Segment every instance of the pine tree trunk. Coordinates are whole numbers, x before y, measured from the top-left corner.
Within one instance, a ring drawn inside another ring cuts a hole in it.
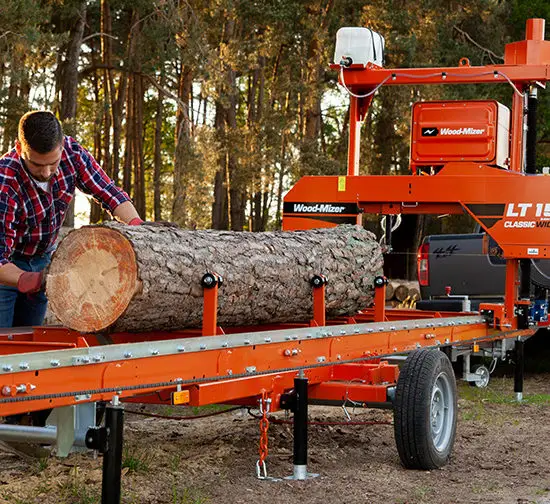
[[[173,192],[172,215],[171,220],[184,227],[188,225],[187,218],[187,208],[188,204],[187,200],[189,177],[193,154],[192,122],[189,105],[192,100],[192,92],[193,74],[191,68],[186,64],[181,70],[179,77],[178,94],[178,98],[184,106],[179,106],[176,112],[176,133],[174,159],[174,173]]]
[[[76,121],[78,90],[78,66],[86,20],[86,1],[81,1],[78,7],[73,25],[70,31],[70,38],[68,43],[64,61],[61,68],[61,80],[60,84],[61,94],[61,101],[60,116],[65,134],[76,136],[77,125]],[[64,220],[63,226],[68,227],[74,227],[75,213],[75,200],[73,199],[70,204]]]
[[[153,181],[154,193],[153,210],[154,220],[162,220],[161,209],[161,181],[162,159],[162,136],[163,114],[163,104],[161,92],[158,90],[155,123],[154,150],[154,170]],[[160,85],[164,86],[164,69],[161,70]]]
[[[127,226],[110,222],[107,226],[89,226],[70,232],[59,246],[52,260],[47,279],[47,293],[52,311],[63,325],[78,331],[89,332],[107,329],[132,332],[177,329],[200,326],[202,322],[203,292],[200,279],[208,271],[224,276],[219,295],[218,323],[222,326],[232,326],[309,321],[312,316],[312,289],[309,282],[315,274],[327,276],[326,304],[328,317],[352,315],[372,302],[373,277],[381,273],[383,259],[380,247],[371,233],[355,226],[292,232],[249,233],[222,231],[188,231],[175,228],[148,226]]]

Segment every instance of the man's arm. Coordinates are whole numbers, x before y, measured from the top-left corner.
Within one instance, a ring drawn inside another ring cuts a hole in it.
[[[65,146],[68,154],[73,160],[73,165],[76,170],[76,186],[86,194],[90,195],[106,210],[119,220],[128,223],[134,218],[138,218],[138,214],[130,200],[130,197],[120,188],[116,186],[114,182],[105,172],[89,152],[72,138],[67,137]]]
[[[137,211],[131,201],[125,201],[116,207],[113,212],[113,216],[118,220],[124,223],[128,224],[137,219],[141,221],[140,217]]]

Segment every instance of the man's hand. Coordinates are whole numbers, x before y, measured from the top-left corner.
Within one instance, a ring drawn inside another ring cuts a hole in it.
[[[179,228],[179,226],[175,223],[167,221],[143,221],[141,218],[137,217],[129,221],[128,225],[135,226],[139,226],[141,225],[155,227],[160,227]]]
[[[44,288],[46,274],[45,270],[38,272],[25,272],[19,276],[17,285],[17,289],[22,293],[31,294],[36,293],[40,291]]]

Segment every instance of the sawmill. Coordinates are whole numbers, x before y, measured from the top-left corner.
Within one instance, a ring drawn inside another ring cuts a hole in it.
[[[260,408],[260,451],[255,470],[259,480],[268,480],[268,416],[276,410],[293,412],[293,479],[309,479],[307,451],[308,404],[341,406],[348,397],[361,406],[393,410],[395,441],[402,465],[411,469],[435,470],[447,464],[455,441],[458,411],[456,381],[451,362],[459,355],[487,352],[503,360],[514,355],[516,397],[522,399],[524,341],[547,323],[548,299],[535,299],[529,286],[531,260],[548,258],[550,251],[550,178],[535,171],[536,98],[550,78],[550,42],[544,40],[544,19],[529,19],[524,40],[506,45],[504,65],[473,66],[463,57],[454,68],[385,68],[383,36],[366,28],[342,28],[338,33],[333,65],[350,108],[348,155],[345,175],[302,177],[284,197],[283,230],[257,233],[185,230],[170,226],[129,226],[118,223],[85,227],[69,232],[55,251],[46,281],[47,295],[56,324],[38,327],[3,329],[0,335],[0,417],[48,411],[46,427],[0,423],[0,439],[54,445],[59,456],[67,456],[74,448],[95,450],[103,455],[103,503],[120,503],[125,402],[190,406],[229,404]],[[505,302],[480,304],[479,311],[441,312],[387,307],[384,254],[391,250],[392,232],[398,215],[469,215],[498,245],[496,253],[507,262]],[[492,100],[418,102],[412,107],[410,175],[361,175],[360,170],[360,130],[377,91],[383,86],[499,84],[511,90],[512,109]],[[363,215],[385,217],[384,241],[363,228]],[[99,404],[105,406],[104,418],[98,421]],[[466,376],[473,383],[482,377]]]

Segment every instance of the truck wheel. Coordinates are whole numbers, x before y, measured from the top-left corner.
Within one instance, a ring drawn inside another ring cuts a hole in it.
[[[475,381],[468,381],[469,385],[473,387],[484,388],[488,386],[490,379],[490,373],[488,368],[483,365],[479,365],[473,369],[472,374],[476,375]]]
[[[436,350],[416,350],[408,356],[399,374],[394,405],[394,429],[396,444],[402,463],[406,468],[428,470],[442,467],[447,463],[453,447],[456,433],[457,411],[457,397],[455,377],[449,359],[443,352]]]

